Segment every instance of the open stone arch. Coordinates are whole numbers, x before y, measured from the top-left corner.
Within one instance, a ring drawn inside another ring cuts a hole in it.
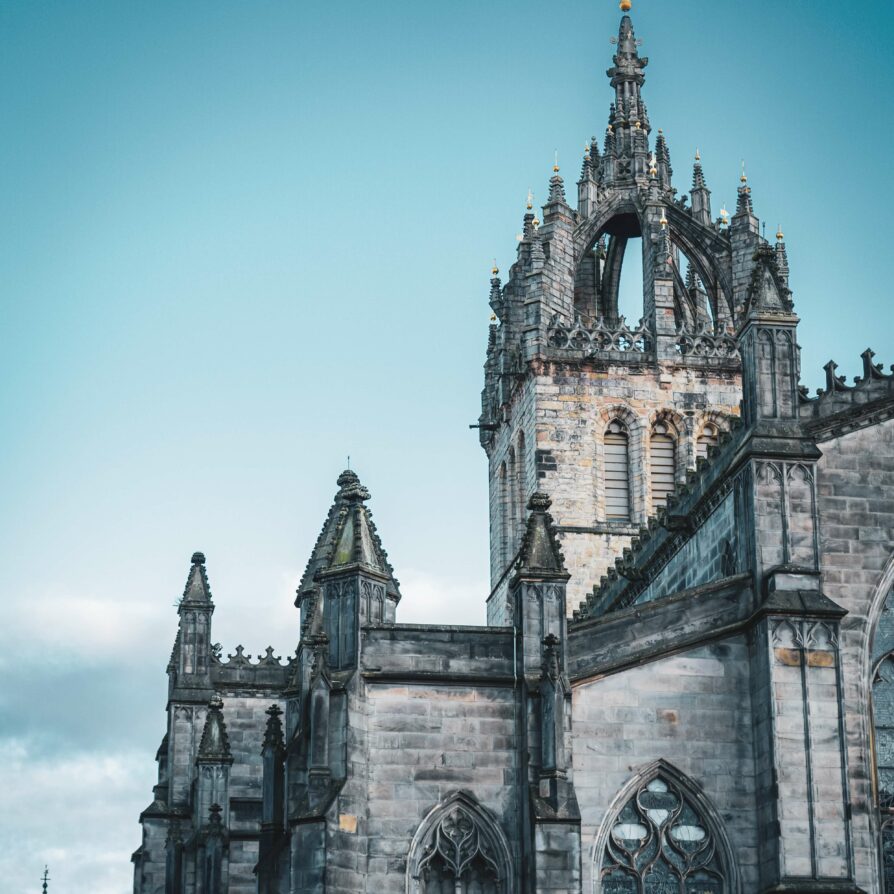
[[[643,890],[688,894],[691,890],[704,894],[741,894],[740,881],[732,849],[722,820],[713,805],[697,784],[665,760],[658,760],[640,769],[619,792],[608,809],[595,838],[591,855],[593,870],[593,894],[638,894]]]
[[[666,211],[671,241],[684,252],[701,280],[712,302],[715,321],[718,327],[733,325],[732,297],[733,293],[731,277],[732,264],[730,246],[724,239],[673,205],[668,205]]]
[[[471,795],[464,792],[453,792],[433,808],[421,823],[411,843],[407,865],[406,894],[516,894],[509,843],[497,819]]]
[[[627,197],[616,197],[608,201],[593,217],[586,220],[575,235],[575,308],[577,315],[584,319],[602,319],[611,326],[619,323],[618,295],[623,264],[628,261],[628,246],[631,239],[648,239],[648,229],[639,207]],[[594,257],[594,251],[605,237],[609,237],[602,257],[602,273],[598,272],[599,260]],[[638,259],[638,263],[645,265],[644,249]],[[637,320],[627,320],[628,324],[635,325]],[[640,316],[646,315],[644,308]]]

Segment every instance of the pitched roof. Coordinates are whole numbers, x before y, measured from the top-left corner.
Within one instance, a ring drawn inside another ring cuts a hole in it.
[[[400,600],[399,585],[372,520],[372,515],[365,502],[370,498],[369,492],[360,482],[355,472],[346,469],[337,480],[338,490],[298,587],[296,604],[301,605],[307,598],[315,601],[320,574],[346,566],[358,565],[388,577],[386,591],[393,598]],[[305,623],[313,612],[305,613]]]
[[[531,497],[527,505],[530,511],[516,567],[517,574],[530,574],[567,575],[562,552],[559,545],[552,517],[548,511],[551,505],[551,499],[546,493],[536,492]]]
[[[182,603],[199,603],[212,604],[212,599],[205,566],[205,555],[200,552],[195,552],[192,556],[190,569],[184,590]]]

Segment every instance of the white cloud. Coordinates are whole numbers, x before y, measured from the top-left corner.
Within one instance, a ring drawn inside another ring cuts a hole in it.
[[[174,623],[171,606],[146,599],[90,595],[60,591],[31,598],[5,601],[0,608],[0,626],[6,630],[9,645],[0,659],[0,666],[9,663],[33,660],[42,663],[65,663],[75,660],[82,665],[93,666],[103,664],[141,664],[173,641]]]
[[[128,858],[140,841],[137,813],[150,802],[153,764],[144,752],[115,753],[89,752],[43,758],[23,739],[0,740],[0,791],[4,792],[5,809],[0,814],[0,839],[5,843],[0,853],[0,874],[6,891],[38,890],[39,878],[45,864],[49,865],[52,889],[75,894],[121,894],[132,886],[132,868]]]

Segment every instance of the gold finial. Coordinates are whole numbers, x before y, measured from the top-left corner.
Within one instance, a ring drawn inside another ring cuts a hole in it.
[[[610,123],[607,127],[607,132],[610,134],[614,132],[613,125],[611,124]]]
[[[777,229],[776,238],[778,242],[782,242],[784,239],[784,234],[781,229],[781,224]]]
[[[639,130],[641,129],[641,123],[639,119],[638,118],[635,122],[635,127],[638,131]]]
[[[630,11],[632,7],[632,0],[620,0],[619,7],[621,11],[626,13]]]
[[[721,225],[727,225],[729,221],[729,213],[725,207],[725,203],[721,208],[720,215],[721,221]]]
[[[499,272],[500,272],[497,263],[496,259],[494,259],[493,264],[492,271],[491,269],[492,277],[494,277],[498,276]]]
[[[532,224],[535,229],[539,227],[540,224],[540,220],[535,216],[532,221]]]
[[[656,176],[658,172],[657,169],[657,155],[653,152],[650,158],[650,163],[649,172],[650,176]]]
[[[529,188],[526,204],[526,208],[530,211],[533,207],[533,191]]]
[[[744,184],[747,183],[747,178],[744,159],[741,163],[741,171],[740,182]]]
[[[700,163],[701,159],[700,152],[698,148],[696,150],[695,157],[695,161]]]
[[[590,158],[590,145],[589,143],[585,143],[585,147],[584,156],[585,160]]]
[[[558,173],[560,169],[558,162],[558,153],[556,149],[555,151],[553,171],[554,173]]]
[[[658,221],[662,228],[666,228],[668,226],[668,222],[666,216],[664,207],[662,208],[661,219]]]
[[[490,314],[490,322],[492,323],[496,322],[497,318],[495,313]]]

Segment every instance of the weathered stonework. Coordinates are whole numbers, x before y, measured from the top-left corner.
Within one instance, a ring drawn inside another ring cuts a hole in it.
[[[300,636],[294,657],[249,659],[240,646],[224,661],[211,639],[213,605],[203,554],[193,555],[170,663],[167,731],[158,752],[158,778],[135,855],[135,894],[423,894],[585,894],[894,894],[894,380],[864,352],[862,376],[851,386],[828,364],[826,388],[812,399],[799,386],[799,352],[785,243],[764,241],[744,176],[734,216],[712,219],[710,190],[696,158],[689,196],[677,196],[668,147],[660,130],[654,141],[641,91],[646,63],[624,15],[609,76],[615,92],[604,143],[590,142],[572,210],[556,167],[541,225],[529,205],[517,257],[504,286],[494,270],[489,300],[497,318],[489,333],[480,433],[490,466],[491,578],[486,627],[397,624],[401,593],[355,472],[346,471],[299,586]],[[635,325],[617,315],[618,284],[628,241],[642,238],[643,319]]]

